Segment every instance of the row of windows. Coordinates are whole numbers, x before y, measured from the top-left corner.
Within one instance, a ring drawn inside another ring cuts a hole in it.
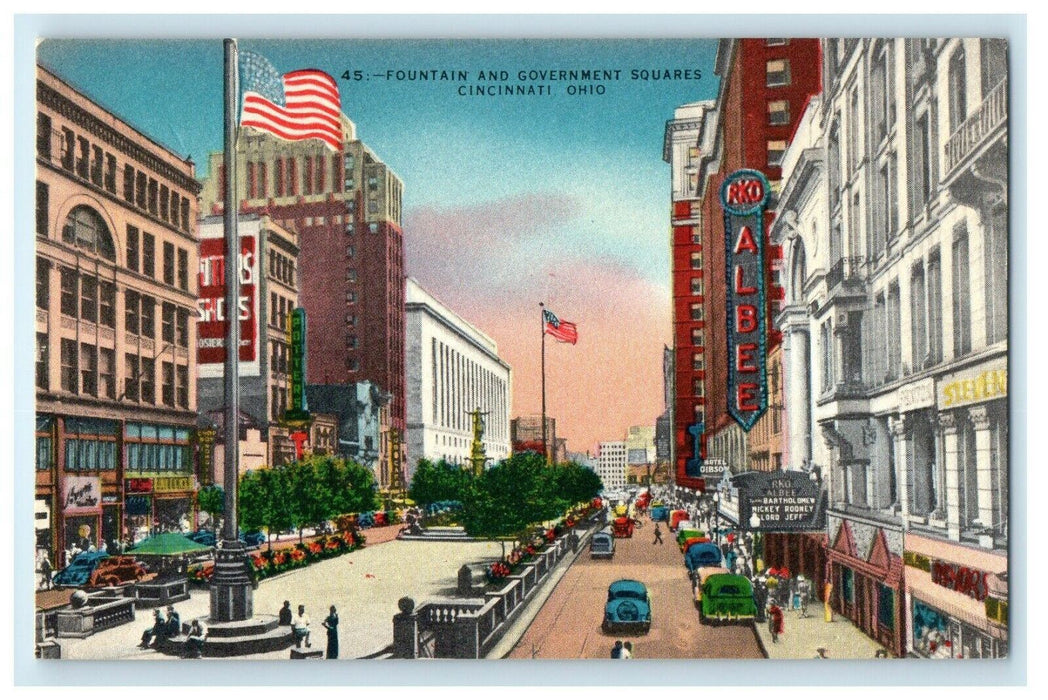
[[[38,113],[37,124],[37,155],[51,161],[56,136],[59,148],[57,161],[64,170],[114,195],[117,193],[117,160],[114,155],[68,127],[62,127],[60,131],[54,132],[51,117],[43,113]],[[190,200],[129,164],[125,164],[123,176],[123,197],[126,202],[181,229],[186,232],[190,232]]]
[[[58,160],[62,168],[70,173],[112,193],[116,194],[116,179],[117,163],[115,155],[90,142],[86,137],[75,134],[70,128],[64,127],[58,132],[54,132],[51,117],[43,113],[37,113],[37,153],[39,157],[52,161],[54,141],[57,136],[59,148]]]
[[[294,287],[295,283],[295,263],[291,258],[278,252],[271,250],[269,254],[269,274],[277,280],[290,287]]]
[[[60,388],[69,393],[116,400],[116,350],[64,338],[60,342]],[[124,391],[118,399],[152,404],[156,404],[156,359],[128,353],[125,356]],[[161,360],[161,405],[186,409],[189,407],[189,375],[188,366]],[[49,390],[49,340],[47,334],[37,333],[36,384],[39,389]]]
[[[840,382],[871,388],[942,363],[944,354],[942,269],[940,253],[937,248],[912,266],[909,273],[910,341],[909,356],[903,357],[901,305],[902,301],[899,280],[891,281],[885,289],[874,295],[872,308],[869,312],[851,311],[839,331],[841,347],[840,364],[834,356],[834,327],[828,319],[819,330],[822,353],[821,390],[829,392]],[[972,303],[970,285],[969,235],[963,224],[955,230],[952,245],[952,348],[954,357],[960,357],[972,352]],[[1005,286],[996,282],[996,276],[1006,277],[1006,258],[1003,253],[986,258],[987,289],[985,297],[987,345],[1005,339],[1007,319]],[[1003,246],[1004,233],[991,226],[986,238],[986,246]]]
[[[295,307],[294,301],[278,294],[272,291],[270,294],[269,317],[269,325],[278,328],[283,332],[287,330],[288,326],[288,318],[293,311]]]
[[[249,161],[246,165],[248,199],[318,194],[327,193],[327,174],[330,167],[332,188],[338,193],[337,185],[342,177],[342,155],[332,155],[328,164],[325,155],[308,155],[298,158],[288,156],[275,158],[272,163],[273,183],[269,182],[268,175],[270,171],[269,164],[264,161]],[[220,199],[225,199],[227,184],[224,166],[219,166],[219,191]]]
[[[127,268],[151,278],[156,278],[156,240],[154,235],[147,232],[142,232],[135,226],[129,224],[127,228],[126,247]],[[180,247],[176,248],[173,243],[164,241],[162,245],[162,254],[161,279],[166,285],[175,286],[185,291],[189,291],[189,273],[188,250]]]
[[[127,423],[124,435],[128,467],[142,471],[185,471],[189,464],[188,457],[189,430],[185,428],[151,424]],[[64,467],[66,471],[110,471],[116,469],[119,425],[116,421],[101,419],[67,417],[65,421],[65,452]],[[36,431],[36,470],[42,471],[50,470],[54,463],[54,421],[52,417],[38,415]]]

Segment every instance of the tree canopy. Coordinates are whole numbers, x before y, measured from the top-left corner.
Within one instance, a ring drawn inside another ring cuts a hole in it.
[[[473,480],[472,472],[443,460],[433,462],[427,459],[420,459],[410,484],[408,494],[411,499],[417,503],[427,505],[443,501],[462,501]]]
[[[329,456],[310,456],[305,459],[280,466],[249,471],[240,478],[238,505],[239,519],[245,529],[267,528],[272,533],[294,528],[300,531],[307,526],[319,524],[343,514],[371,511],[378,507],[375,480],[370,470],[352,461]]]
[[[464,506],[461,521],[470,536],[492,539],[523,534],[531,527],[556,518],[575,505],[591,499],[599,493],[601,486],[600,478],[591,470],[572,462],[548,466],[541,455],[524,451],[498,463],[473,480],[462,499]]]

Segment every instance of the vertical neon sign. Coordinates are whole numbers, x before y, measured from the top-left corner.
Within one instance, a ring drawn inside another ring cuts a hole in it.
[[[723,182],[720,192],[721,202],[724,209],[726,278],[728,385],[728,411],[745,431],[749,431],[767,409],[766,328],[766,313],[764,215],[769,196],[769,183],[762,173],[752,170],[737,170]]]

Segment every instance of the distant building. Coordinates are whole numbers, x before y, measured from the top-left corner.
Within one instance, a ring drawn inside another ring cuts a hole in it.
[[[605,491],[619,489],[625,486],[627,482],[627,449],[625,441],[599,442],[599,451],[597,461],[597,472],[601,479]]]
[[[469,413],[479,409],[483,415],[485,455],[495,463],[510,455],[510,410],[512,403],[512,369],[499,357],[496,342],[460,316],[426,290],[412,277],[406,280],[406,341],[408,454],[412,456],[405,475],[409,480],[419,459],[442,460],[461,465],[469,461],[473,442],[473,422]]]
[[[350,385],[337,385],[307,384],[306,389],[307,402],[311,413],[330,416],[333,420],[315,422],[313,428],[317,435],[310,435],[315,453],[319,448],[330,449],[334,443],[334,453],[343,458],[350,459],[373,470],[380,487],[389,485],[387,457],[383,445],[389,429],[387,412],[390,397],[370,382],[358,382]]]
[[[342,114],[343,146],[336,154],[318,140],[286,142],[248,128],[241,131],[238,140],[238,199],[241,212],[266,213],[287,229],[297,232],[301,249],[299,287],[300,303],[308,312],[310,337],[307,355],[311,382],[347,385],[369,380],[391,395],[391,425],[402,432],[405,428],[404,315],[404,259],[401,220],[402,181],[356,134],[356,125]],[[210,155],[209,172],[201,193],[201,208],[209,214],[222,214],[226,181],[221,152]]]
[[[543,454],[543,444],[542,419],[541,415],[527,415],[512,419],[510,432],[512,449],[514,453],[531,450]],[[546,420],[546,439],[551,451],[555,445],[556,437],[556,419],[547,415]]]

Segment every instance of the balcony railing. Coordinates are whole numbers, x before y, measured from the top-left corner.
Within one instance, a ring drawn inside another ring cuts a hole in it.
[[[866,265],[866,258],[862,257],[842,257],[832,266],[826,276],[826,280],[827,288],[831,290],[841,284],[846,282],[855,283],[862,283],[865,279]]]
[[[986,97],[976,112],[967,118],[950,137],[945,147],[945,170],[948,179],[950,174],[985,141],[987,137],[1007,120],[1007,78],[1004,78]]]

